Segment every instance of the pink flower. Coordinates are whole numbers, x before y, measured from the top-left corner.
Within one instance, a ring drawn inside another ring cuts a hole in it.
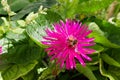
[[[58,23],[54,24],[54,28],[53,30],[49,29],[46,30],[47,36],[42,37],[45,39],[41,42],[44,44],[50,46],[45,50],[47,51],[49,56],[51,56],[51,60],[57,60],[56,64],[59,64],[61,69],[62,68],[63,68],[65,64],[66,68],[67,69],[71,69],[76,68],[76,60],[78,60],[81,64],[81,65],[85,66],[85,60],[91,61],[92,59],[87,55],[90,54],[91,54],[96,51],[88,47],[91,46],[95,45],[94,40],[94,38],[87,38],[86,36],[90,34],[92,31],[88,29],[89,28],[85,25],[82,25],[82,23],[78,21],[67,19],[66,22],[60,21],[60,23]]]
[[[2,47],[0,45],[0,54],[2,54]]]

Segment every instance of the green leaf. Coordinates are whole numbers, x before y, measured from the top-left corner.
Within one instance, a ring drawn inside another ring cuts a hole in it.
[[[54,75],[52,75],[52,70],[49,68],[47,68],[47,69],[43,71],[41,75],[39,76],[38,80],[46,80],[54,77]]]
[[[24,20],[13,20],[15,21],[10,21],[10,26],[9,25],[10,28],[15,29],[19,28],[24,29],[20,27],[24,27],[26,24]],[[9,24],[9,21],[7,21],[8,22]],[[5,24],[5,21],[4,22]]]
[[[12,31],[8,31],[7,33],[6,31],[6,38],[17,41],[25,39],[26,37],[25,33],[19,34]],[[20,31],[19,30],[19,32],[20,32]]]
[[[98,33],[101,35],[104,35],[105,34],[99,27],[95,22],[90,22],[89,27],[89,29]]]
[[[103,9],[104,9],[110,5],[108,4],[110,4],[115,0],[86,0],[88,1],[79,2],[79,6],[78,4],[76,11],[78,13],[91,14],[92,14]]]
[[[30,4],[29,0],[7,0],[9,5],[10,5],[12,11],[17,11],[23,8],[27,5]],[[2,5],[0,3],[0,14],[7,14],[3,9]]]
[[[111,80],[119,80],[117,78],[110,74],[110,72],[106,71],[104,68],[103,62],[101,58],[99,61],[100,65],[99,63],[100,71],[101,75],[102,75],[109,78]]]
[[[116,44],[116,45],[120,45],[120,27],[118,27],[104,20],[96,19],[98,18],[94,19],[94,17],[92,21],[96,21],[95,22],[100,28],[104,33],[105,31],[105,36],[106,36],[109,41],[110,39],[110,42]],[[107,42],[108,42],[108,41],[107,40]],[[114,48],[114,47],[113,46],[113,48]]]
[[[28,25],[27,26],[26,31],[30,38],[38,45],[42,47],[47,47],[40,42],[41,41],[44,39],[42,37],[46,35],[45,29],[48,27],[50,28],[52,23],[55,22],[56,22],[62,18],[58,15],[59,14],[52,12],[50,12],[46,15],[42,15],[44,14],[39,15],[39,17],[35,19],[36,20],[32,22]],[[53,13],[55,14],[57,15],[53,15]]]
[[[55,12],[49,10],[47,11],[47,15],[45,15],[45,16],[49,23],[54,23],[60,20],[62,20],[62,17]],[[54,16],[54,17],[53,18],[53,16]]]
[[[2,74],[3,80],[15,80],[21,76],[25,75],[26,74],[33,69],[38,62],[36,61],[32,61],[32,62],[25,64],[17,64],[19,65],[15,64],[14,64],[6,70],[2,72]]]
[[[21,77],[24,79],[22,80],[35,80],[35,72],[33,70],[31,71],[25,75]]]
[[[14,16],[10,19],[15,20],[16,20],[20,19],[29,13],[35,11],[36,12],[40,6],[41,4],[42,3],[35,2],[33,3],[32,3],[28,5],[25,6],[27,7],[25,7]]]
[[[97,51],[93,52],[95,53],[99,53],[103,51],[104,49],[105,48],[97,44],[93,46],[90,47]]]
[[[15,20],[17,20],[23,17],[29,13],[32,12],[37,12],[40,6],[41,5],[42,5],[46,8],[48,8],[52,6],[52,5],[56,3],[56,1],[54,0],[40,0],[42,1],[37,1],[27,5],[14,16],[10,19]]]
[[[4,80],[3,79],[1,75],[1,71],[0,73],[0,80]]]
[[[56,64],[57,63],[53,62],[51,64],[51,62],[48,64],[50,65],[44,68],[39,68],[38,70],[38,74],[40,74],[39,78],[37,79],[40,80],[47,80],[51,79],[54,80],[55,77],[59,75],[59,73],[63,71],[64,73],[64,70],[59,68]]]
[[[6,64],[2,63],[2,60],[0,63],[0,72],[5,70],[11,66],[10,64]]]
[[[8,52],[8,48],[9,48],[14,45],[11,43],[11,41],[4,37],[5,38],[0,39],[0,46],[2,46],[2,50],[3,50],[2,54],[7,53]],[[1,56],[1,55],[0,54],[0,56]]]
[[[119,51],[120,53],[120,49],[111,49],[113,50],[108,53],[112,52],[111,53],[111,57],[120,64],[120,57],[119,59],[120,56]]]
[[[94,75],[91,69],[88,67],[87,66],[83,67],[82,65],[78,64],[76,66],[77,71],[81,72],[83,74],[90,80],[97,80],[97,79]]]
[[[89,66],[89,70],[90,69],[93,71],[95,71],[99,69],[98,66]]]
[[[112,66],[112,65],[108,67],[108,71],[112,73],[111,74],[115,75],[118,79],[119,80],[120,80],[120,68],[115,66]],[[119,55],[120,49],[112,49],[112,51],[107,52],[110,53],[112,58],[120,64],[120,53]]]
[[[36,19],[38,21],[34,22],[33,22],[27,26],[26,31],[30,38],[38,45],[42,47],[46,47],[39,41],[42,40],[42,36],[46,35],[45,34],[45,29],[49,24],[45,18],[44,16],[41,16]],[[39,23],[38,24],[38,22],[39,22]]]
[[[119,41],[120,34],[119,36],[120,30],[118,27],[117,27],[111,24],[106,21],[103,20],[103,21],[99,19],[91,17],[91,19],[87,21],[93,21],[93,23],[90,23],[89,26],[90,29],[94,31],[88,36],[90,37],[94,37],[95,38],[95,42],[98,43],[99,43],[107,47],[116,48],[120,48],[119,43],[120,39]]]
[[[105,36],[101,35],[100,34],[96,32],[92,32],[89,36],[90,37],[94,37],[95,38],[95,42],[98,43],[99,43],[107,47],[116,48],[120,48],[120,46],[116,44],[110,42]]]
[[[119,63],[116,61],[111,57],[104,53],[105,54],[101,54],[101,57],[103,60],[104,61],[110,65],[112,65],[120,68],[120,63]]]
[[[63,19],[68,18],[74,18],[77,6],[78,6],[79,2],[79,0],[58,0],[58,4],[60,5],[56,5],[52,7],[52,11],[53,10],[62,16],[62,18],[65,18]]]
[[[100,74],[98,70],[94,72],[95,76],[96,76],[97,80],[108,80],[108,79]]]
[[[31,41],[30,40],[30,44],[28,40],[23,40],[25,41],[20,41],[16,43],[13,43],[13,46],[8,49],[8,53],[2,54],[1,57],[3,63],[8,63],[23,64],[28,63],[34,60],[39,60],[37,59],[41,58],[42,53],[43,49],[36,45]]]
[[[99,61],[98,54],[94,54],[90,56],[92,59],[92,61],[89,61],[85,64],[90,65],[95,65],[99,63]]]
[[[3,36],[5,32],[5,30],[3,26],[0,26],[0,38],[3,37]]]
[[[120,80],[120,68],[112,66],[109,66],[108,71],[117,78],[119,78],[116,80]]]
[[[53,10],[59,13],[62,17],[63,18],[74,18],[76,14],[88,14],[86,15],[94,14],[98,12],[103,9],[107,8],[114,0],[58,0],[58,4],[60,5],[56,5],[52,7]]]

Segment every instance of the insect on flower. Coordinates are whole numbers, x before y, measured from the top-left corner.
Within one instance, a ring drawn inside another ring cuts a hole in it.
[[[66,22],[60,21],[59,23],[55,23],[53,26],[54,28],[53,30],[49,29],[46,29],[46,33],[47,35],[43,37],[45,39],[41,42],[44,44],[50,46],[45,50],[47,51],[49,56],[51,56],[51,60],[55,60],[56,58],[57,62],[55,63],[60,65],[60,68],[66,67],[66,69],[71,69],[76,68],[76,60],[77,60],[82,64],[80,65],[85,66],[85,60],[91,61],[92,59],[87,55],[90,54],[91,54],[96,51],[95,50],[88,47],[95,45],[94,38],[90,38],[86,37],[93,31],[91,29],[90,31],[86,25],[81,25],[83,24],[79,21],[71,20],[72,19],[67,19]]]

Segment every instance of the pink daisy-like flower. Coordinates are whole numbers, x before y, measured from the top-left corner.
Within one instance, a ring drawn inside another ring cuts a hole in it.
[[[66,22],[60,21],[60,23],[56,23],[52,26],[54,26],[54,29],[53,30],[49,29],[46,30],[47,36],[42,37],[45,39],[41,42],[44,44],[50,46],[45,50],[47,51],[49,56],[52,56],[51,59],[52,60],[56,59],[57,61],[56,63],[60,65],[61,68],[63,68],[65,64],[66,68],[67,69],[71,69],[76,68],[76,60],[78,60],[81,64],[81,65],[85,66],[85,61],[83,60],[87,60],[89,61],[93,60],[87,55],[90,54],[91,54],[96,51],[88,47],[91,46],[95,45],[94,40],[94,38],[87,38],[86,36],[90,34],[92,31],[88,29],[89,28],[85,25],[82,25],[82,23],[78,21],[67,19]]]

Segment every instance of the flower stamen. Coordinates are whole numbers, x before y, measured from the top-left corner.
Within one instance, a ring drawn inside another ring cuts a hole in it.
[[[72,36],[69,36],[68,40],[67,38],[68,44],[68,46],[71,47],[75,47],[75,45],[76,45],[78,41]]]

